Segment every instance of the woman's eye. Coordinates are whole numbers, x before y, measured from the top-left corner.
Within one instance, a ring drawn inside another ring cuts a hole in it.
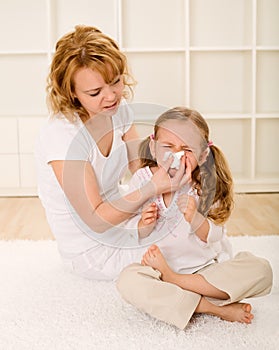
[[[115,85],[120,82],[120,78],[117,79],[117,80],[113,82],[113,85]]]
[[[100,90],[95,93],[93,94],[90,94],[91,97],[93,97],[97,96],[100,92]]]
[[[192,150],[190,149],[184,149],[184,152],[188,153],[192,153]]]

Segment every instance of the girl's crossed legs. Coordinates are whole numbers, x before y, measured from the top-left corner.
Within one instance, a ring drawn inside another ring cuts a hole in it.
[[[229,321],[236,321],[248,324],[252,321],[251,305],[247,303],[240,303],[239,301],[246,298],[266,295],[270,292],[272,285],[272,270],[268,261],[262,258],[257,257],[248,252],[240,252],[233,259],[220,263],[209,265],[193,274],[178,274],[171,270],[158,247],[154,245],[147,250],[142,259],[142,264],[136,263],[128,266],[120,273],[117,283],[117,288],[124,299],[141,310],[158,319],[174,325],[181,329],[185,328],[194,313],[202,313],[214,315]]]
[[[251,312],[251,305],[247,303],[238,303],[238,302],[222,306],[218,306],[208,301],[205,297],[207,297],[224,300],[229,299],[229,295],[225,292],[215,287],[211,284],[200,274],[180,274],[176,273],[170,268],[160,250],[156,245],[152,245],[143,256],[142,261],[142,265],[149,266],[161,272],[161,280],[167,282],[172,283],[182,288],[199,294],[202,296],[198,305],[194,313],[202,313],[214,315],[228,321],[236,321],[244,323],[251,323],[254,316]]]

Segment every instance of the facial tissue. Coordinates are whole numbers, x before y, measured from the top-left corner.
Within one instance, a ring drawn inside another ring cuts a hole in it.
[[[182,151],[174,153],[170,151],[169,151],[165,153],[164,156],[163,160],[166,161],[171,155],[175,158],[174,159],[170,167],[171,168],[177,169],[178,171],[180,164],[180,160],[183,155],[184,155],[184,151]]]

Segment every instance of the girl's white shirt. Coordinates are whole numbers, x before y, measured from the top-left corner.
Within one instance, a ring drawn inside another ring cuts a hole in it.
[[[159,247],[171,268],[178,273],[192,273],[212,263],[224,261],[230,259],[232,255],[231,245],[226,235],[226,230],[224,226],[217,226],[208,220],[210,227],[207,242],[201,241],[196,234],[192,231],[189,223],[185,220],[184,215],[180,212],[176,202],[179,195],[185,193],[197,197],[197,195],[190,185],[188,185],[176,192],[169,207],[166,207],[162,195],[150,199],[149,202],[155,202],[159,209],[159,217],[156,226],[150,235],[139,242],[144,245],[149,245],[155,242]],[[145,167],[137,171],[133,176],[129,184],[129,192],[144,185],[153,175],[149,167]],[[130,219],[131,225],[135,227],[135,221],[139,219],[142,208],[140,208],[138,217],[134,217]]]

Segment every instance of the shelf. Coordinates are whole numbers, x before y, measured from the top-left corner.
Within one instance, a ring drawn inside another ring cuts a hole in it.
[[[132,0],[79,0],[47,0],[43,1],[31,0],[14,0],[10,3],[2,1],[0,5],[0,74],[2,83],[0,89],[1,100],[0,123],[0,162],[14,173],[10,177],[4,173],[0,174],[0,195],[36,195],[36,179],[33,158],[34,142],[41,124],[47,115],[45,89],[48,70],[57,40],[77,24],[94,25],[116,40],[122,50],[126,53],[131,71],[137,81],[134,98],[131,105],[135,112],[137,126],[142,137],[150,134],[155,120],[162,112],[171,107],[182,105],[199,110],[210,126],[213,141],[223,150],[232,168],[237,191],[279,190],[279,165],[274,156],[279,148],[278,136],[279,128],[279,19],[279,0]]]

